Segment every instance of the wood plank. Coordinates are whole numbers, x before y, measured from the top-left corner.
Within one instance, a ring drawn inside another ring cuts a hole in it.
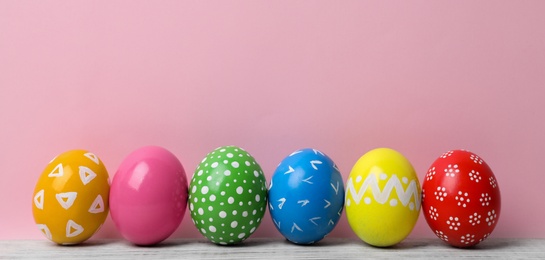
[[[0,258],[5,259],[67,259],[88,259],[92,258],[109,259],[147,258],[154,259],[288,259],[356,259],[379,258],[399,258],[403,257],[420,258],[476,258],[487,257],[517,259],[525,259],[534,258],[545,259],[545,239],[489,239],[471,249],[461,249],[450,247],[438,239],[410,239],[390,248],[377,248],[369,246],[358,240],[333,238],[327,238],[318,244],[307,246],[295,245],[284,240],[274,239],[250,239],[239,245],[233,246],[220,246],[212,244],[204,240],[186,239],[170,240],[154,247],[140,247],[134,246],[123,240],[92,240],[78,246],[59,246],[45,240],[8,240],[0,241]]]

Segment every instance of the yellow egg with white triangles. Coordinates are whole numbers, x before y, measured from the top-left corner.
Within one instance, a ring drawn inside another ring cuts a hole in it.
[[[93,153],[83,150],[72,150],[56,156],[46,167],[39,178],[33,194],[33,215],[38,229],[49,239],[59,244],[67,245],[80,243],[90,238],[103,224],[108,214],[109,207],[108,200],[110,187],[108,173],[102,161]]]
[[[371,245],[379,247],[386,247],[394,245],[400,242],[409,235],[416,223],[419,216],[421,200],[421,187],[417,176],[411,164],[401,153],[389,148],[379,148],[370,151],[362,156],[355,164],[347,180],[345,202],[347,218],[352,229],[361,240]]]

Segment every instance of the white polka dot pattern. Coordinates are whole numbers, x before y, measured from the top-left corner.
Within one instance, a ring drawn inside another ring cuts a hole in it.
[[[197,168],[190,183],[189,206],[192,219],[199,231],[213,243],[224,245],[239,243],[249,237],[257,228],[261,222],[265,211],[267,194],[263,172],[252,156],[241,148],[233,146],[219,147],[208,154]]]

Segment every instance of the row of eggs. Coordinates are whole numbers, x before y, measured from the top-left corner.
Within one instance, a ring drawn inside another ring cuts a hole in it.
[[[286,239],[297,244],[311,244],[324,238],[334,229],[345,208],[350,227],[360,239],[373,246],[384,247],[395,245],[407,237],[416,223],[421,207],[429,227],[438,237],[453,246],[464,247],[475,245],[488,237],[495,227],[500,213],[501,200],[498,184],[489,166],[476,154],[463,150],[447,151],[431,165],[421,186],[413,167],[403,155],[393,149],[380,148],[369,151],[356,162],[345,185],[336,164],[324,153],[316,149],[304,149],[293,152],[281,161],[274,173],[268,188],[262,169],[253,157],[242,148],[234,146],[219,147],[205,157],[195,171],[189,185],[182,165],[175,155],[162,147],[148,146],[134,151],[123,160],[110,184],[107,171],[101,160],[92,152],[81,150],[72,150],[59,155],[49,163],[38,180],[33,197],[33,213],[37,226],[47,238],[59,244],[77,244],[89,239],[103,224],[109,211],[116,227],[124,238],[137,245],[153,245],[165,240],[176,230],[188,207],[193,222],[201,234],[214,243],[224,245],[236,244],[245,240],[258,228],[268,207],[275,226]]]

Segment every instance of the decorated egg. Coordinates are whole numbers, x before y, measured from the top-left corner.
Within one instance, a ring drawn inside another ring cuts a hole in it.
[[[113,178],[110,197],[111,215],[117,229],[125,239],[137,245],[151,245],[159,243],[169,237],[177,228],[182,221],[187,204],[188,185],[184,169],[177,157],[164,148],[155,146],[147,146],[138,149],[129,154],[122,162]]]
[[[110,189],[107,170],[101,160],[93,153],[83,150],[72,150],[56,156],[46,167],[39,178],[34,191],[33,200],[33,215],[36,223],[41,232],[50,240],[56,243],[64,245],[77,244],[89,239],[103,224],[108,214],[108,198]]]
[[[453,150],[445,153],[441,156],[430,166],[423,183],[423,196],[422,209],[426,220],[429,226],[438,237],[450,245],[457,247],[467,247],[475,245],[484,240],[491,234],[497,224],[501,208],[501,200],[499,187],[496,179],[492,171],[485,161],[477,155],[471,152],[463,150]]]
[[[357,236],[368,244],[379,247],[385,247],[395,245],[409,235],[415,225],[419,215],[421,200],[421,190],[418,178],[411,164],[401,153],[389,148],[380,148],[369,151],[357,161],[352,170],[347,181],[345,202],[347,218],[350,226]]]
[[[189,202],[190,214],[193,221],[200,233],[213,243],[224,245],[236,244],[248,238],[257,229],[261,222],[267,205],[267,198],[266,181],[260,166],[250,154],[241,148],[234,146],[224,146],[216,149],[208,154],[197,167],[190,183]]]
[[[292,153],[284,159],[276,169],[272,178],[269,189],[269,210],[275,226],[285,238],[294,243],[301,244],[311,244],[322,239],[333,230],[341,216],[344,203],[344,187],[342,177],[336,165],[327,155],[316,149],[302,149]]]

